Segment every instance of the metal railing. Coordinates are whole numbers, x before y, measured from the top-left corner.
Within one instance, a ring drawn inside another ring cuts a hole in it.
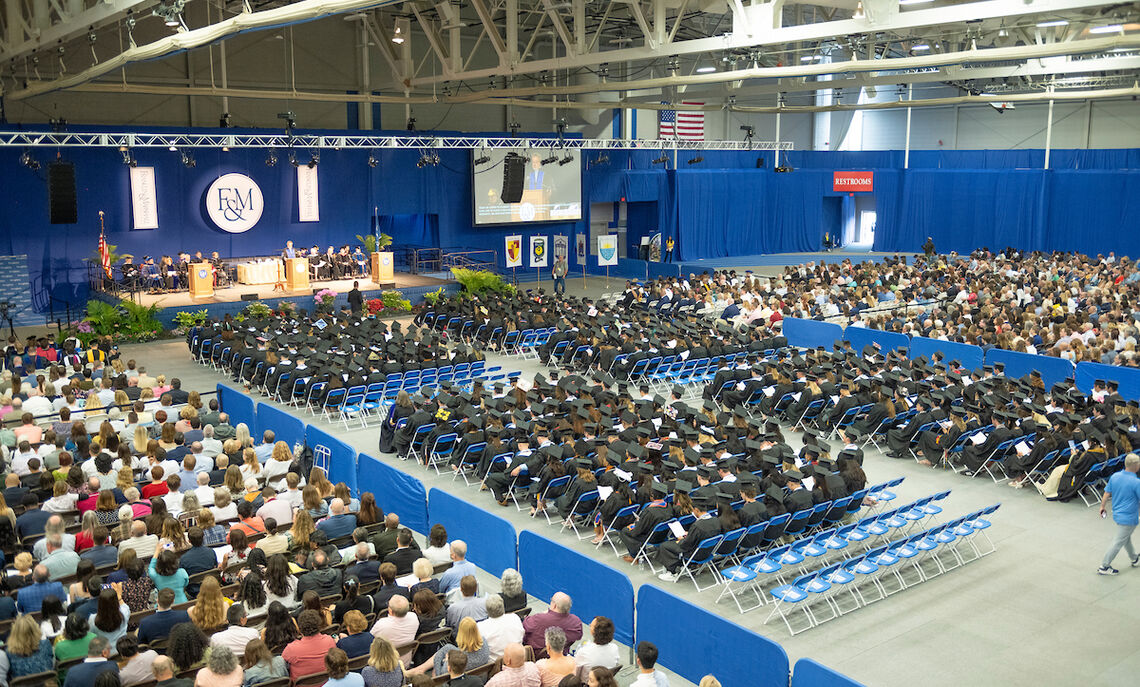
[[[442,267],[445,271],[454,268],[460,268],[474,270],[480,270],[497,271],[497,250],[470,250],[472,251],[444,252],[442,256]]]

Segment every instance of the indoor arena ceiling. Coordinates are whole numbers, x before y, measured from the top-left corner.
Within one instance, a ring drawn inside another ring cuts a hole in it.
[[[904,99],[922,100],[922,85],[953,85],[962,98],[1046,99],[1052,97],[1135,97],[1140,66],[1140,4],[1082,0],[783,0],[763,3],[740,0],[480,0],[397,2],[354,0],[3,0],[0,16],[0,82],[6,99],[18,100],[61,90],[281,98],[282,90],[185,84],[156,83],[132,76],[129,66],[215,45],[240,32],[268,40],[287,25],[296,41],[320,22],[335,22],[360,36],[362,49],[379,57],[384,69],[367,77],[376,96],[361,96],[379,102],[499,103],[548,108],[613,107],[616,103],[651,108],[688,100],[702,101],[706,107],[764,111],[893,105]],[[345,99],[345,91],[298,90],[287,92],[295,99]],[[815,99],[825,89],[830,95],[824,104]]]

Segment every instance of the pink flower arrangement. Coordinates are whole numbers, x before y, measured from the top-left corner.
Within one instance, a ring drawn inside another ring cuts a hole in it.
[[[314,296],[314,300],[318,306],[331,306],[336,298],[337,293],[328,288],[318,291]]]
[[[77,332],[87,334],[92,333],[93,329],[90,323],[86,321],[80,321],[76,328]]]

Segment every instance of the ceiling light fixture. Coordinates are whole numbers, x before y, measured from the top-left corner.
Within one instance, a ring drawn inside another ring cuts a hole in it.
[[[691,165],[696,164],[703,162],[703,156],[697,156],[697,157],[687,160],[687,164]]]
[[[270,149],[267,154],[266,158],[265,163],[267,167],[273,167],[277,165],[278,159],[276,154],[274,150]]]
[[[696,73],[710,73],[718,71],[715,66],[705,65],[707,66],[702,66],[695,69]]]
[[[572,153],[567,152],[567,153],[562,159],[557,162],[561,166],[572,163],[575,159]]]
[[[552,164],[558,162],[559,159],[557,155],[553,154],[541,160],[542,165]]]
[[[1063,19],[1057,20],[1051,20],[1037,23],[1036,25],[1038,28],[1042,28],[1057,27],[1066,26],[1070,23],[1068,21]]]
[[[192,168],[196,167],[196,161],[192,155],[185,152],[181,152],[181,158],[182,164],[187,168]]]
[[[1109,25],[1104,25],[1090,28],[1088,33],[1095,34],[1119,33],[1123,31],[1123,26],[1120,24],[1111,24]]]
[[[904,6],[913,5],[926,4],[934,1],[932,0],[899,0],[899,5]]]
[[[392,42],[399,45],[404,43],[404,37],[402,34],[402,29],[397,18],[394,25],[394,32],[392,38],[391,37]]]
[[[374,168],[378,166],[379,161],[374,155],[370,153],[368,159],[367,163],[370,168]]]
[[[930,48],[929,44],[922,43],[924,44],[919,44],[912,46],[911,51],[913,52],[928,51]]]
[[[668,162],[668,158],[663,152],[660,157],[653,160],[651,164],[664,164]]]

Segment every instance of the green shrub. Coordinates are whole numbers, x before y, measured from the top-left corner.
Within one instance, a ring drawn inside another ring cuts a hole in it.
[[[163,327],[157,316],[159,309],[158,305],[143,306],[128,300],[123,300],[116,306],[97,300],[90,300],[87,305],[87,314],[75,334],[85,346],[93,339],[109,336],[116,342],[140,342],[153,340],[163,332]]]
[[[268,318],[271,313],[270,307],[264,303],[259,301],[255,301],[243,309],[242,313],[249,319],[261,319]]]
[[[410,311],[411,307],[410,300],[403,298],[403,294],[399,291],[395,290],[387,290],[381,292],[381,299],[385,311],[389,312]]]
[[[173,321],[176,326],[176,330],[179,334],[183,334],[191,328],[203,325],[208,316],[208,311],[205,309],[197,311],[180,311],[174,315]]]
[[[452,268],[452,272],[456,279],[461,285],[463,291],[471,295],[480,296],[493,293],[500,294],[512,294],[516,291],[514,286],[503,281],[502,277],[492,272],[483,270],[478,271],[459,268]]]

